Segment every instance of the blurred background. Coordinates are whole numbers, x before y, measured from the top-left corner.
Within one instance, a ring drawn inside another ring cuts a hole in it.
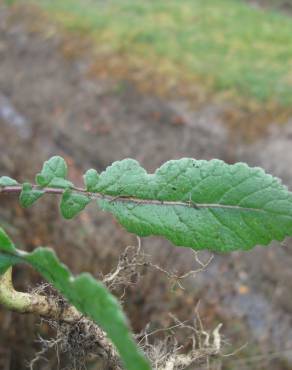
[[[201,159],[219,158],[229,163],[244,161],[253,166],[261,166],[281,179],[292,191],[292,0],[70,0],[0,1],[0,174],[31,181],[49,155],[61,155],[69,162],[71,180],[82,186],[82,174],[91,166],[100,171],[114,161],[129,157],[136,158],[150,173],[167,160],[186,156]],[[200,300],[200,315],[206,329],[212,330],[219,322],[223,322],[224,353],[229,353],[246,344],[243,349],[232,356],[221,358],[220,369],[287,370],[292,368],[292,241],[287,241],[267,248],[257,247],[252,251],[216,256],[206,270],[185,283],[185,290],[175,289],[163,274],[149,270],[140,282],[127,290],[124,306],[135,332],[140,332],[149,321],[153,329],[171,326],[170,312],[183,321],[195,317],[195,308]],[[89,271],[96,276],[110,271],[127,245],[137,245],[136,238],[122,229],[112,217],[97,210],[93,206],[69,223],[60,218],[57,199],[49,196],[28,210],[21,209],[15,196],[0,196],[0,223],[21,248],[31,250],[40,245],[53,246],[60,257],[74,272]],[[38,348],[37,335],[46,336],[54,335],[46,325],[34,325],[39,321],[35,317],[17,315],[0,308],[0,370],[24,370]],[[172,271],[183,273],[196,267],[189,250],[175,247],[161,238],[142,239],[142,246],[155,262]],[[24,267],[15,270],[16,288],[26,290],[40,282],[40,276]],[[52,353],[49,362],[40,362],[36,369],[57,369],[56,355]]]

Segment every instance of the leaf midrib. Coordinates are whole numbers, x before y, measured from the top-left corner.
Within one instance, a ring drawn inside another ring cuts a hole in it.
[[[137,205],[146,205],[169,206],[178,206],[196,209],[197,210],[206,208],[208,209],[213,208],[240,211],[263,213],[272,214],[282,216],[286,216],[292,218],[292,213],[276,212],[273,210],[261,208],[245,207],[238,205],[215,203],[199,203],[192,201],[175,201],[151,199],[139,198],[131,196],[125,195],[116,195],[103,194],[100,192],[88,192],[85,188],[70,187],[71,191],[77,194],[82,194],[87,196],[92,200],[103,200],[112,203],[120,202],[125,203],[133,203]],[[49,187],[45,187],[43,188],[39,186],[34,184],[32,186],[32,190],[40,190],[48,194],[54,194],[61,195],[67,190],[63,188]],[[22,185],[13,186],[0,187],[0,192],[13,192],[20,193],[22,189]],[[286,199],[275,199],[278,200],[288,200]]]

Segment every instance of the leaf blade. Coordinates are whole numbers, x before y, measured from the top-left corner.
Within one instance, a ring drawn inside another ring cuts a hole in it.
[[[279,180],[267,174],[261,168],[251,168],[242,163],[230,165],[218,160],[206,161],[186,158],[167,162],[153,174],[148,174],[136,161],[128,160],[116,162],[99,175],[98,192],[115,197],[113,200],[99,199],[98,203],[101,208],[114,214],[122,225],[129,231],[141,236],[158,235],[165,237],[176,245],[190,247],[196,249],[209,249],[215,251],[230,251],[240,249],[249,249],[258,244],[267,245],[273,240],[283,240],[284,237],[292,235],[292,194],[281,184]]]
[[[88,195],[77,193],[75,192],[70,189],[66,189],[62,196],[61,202],[60,204],[60,208],[62,216],[66,219],[70,219],[74,217],[80,212],[89,204],[91,200],[90,199]]]
[[[14,243],[12,241],[1,226],[0,227],[0,250],[10,253],[14,253],[16,250]],[[0,255],[0,275],[4,273],[13,263],[14,262],[14,258],[10,255],[1,255],[1,252]]]
[[[22,207],[27,208],[34,204],[38,199],[42,197],[45,193],[44,191],[36,189],[33,189],[32,185],[29,183],[24,183],[22,186],[22,190],[20,194],[19,200]]]
[[[14,244],[7,234],[4,230],[4,229],[0,227],[0,246],[1,250],[3,250],[7,252],[14,252],[16,249]]]
[[[53,250],[41,247],[36,249],[30,253],[23,252],[15,249],[8,249],[0,243],[0,273],[4,273],[6,269],[10,266],[20,262],[25,262],[29,264],[33,267],[52,284],[55,288],[59,290],[63,296],[81,312],[89,317],[104,329],[118,350],[125,365],[128,370],[135,370],[138,368],[142,370],[151,370],[148,363],[136,345],[130,332],[127,320],[117,300],[106,288],[102,283],[94,279],[90,274],[84,273],[74,277],[66,266],[59,261]],[[7,235],[0,227],[0,236],[3,234],[6,240]]]
[[[98,183],[99,177],[99,175],[97,171],[93,169],[88,169],[90,170],[87,170],[83,177],[86,189],[89,192],[96,192],[96,187]]]
[[[48,187],[46,186],[54,187],[58,187],[65,188],[73,186],[71,182],[66,179],[68,171],[66,162],[62,157],[58,156],[52,156],[49,160],[44,162],[41,172],[36,175],[36,183],[41,187]]]
[[[18,182],[14,179],[10,177],[6,176],[1,176],[0,179],[0,187],[3,186],[1,187],[10,186],[14,186],[18,185]]]

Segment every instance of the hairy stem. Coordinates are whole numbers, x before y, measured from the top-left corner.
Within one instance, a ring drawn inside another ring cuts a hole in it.
[[[80,320],[82,316],[75,307],[54,298],[34,293],[25,293],[16,291],[13,286],[12,279],[12,267],[10,267],[4,274],[0,276],[0,303],[10,310],[22,313],[33,313],[44,317],[69,323]]]
[[[191,200],[181,201],[172,201],[152,199],[143,199],[125,195],[120,195],[116,196],[108,195],[96,192],[89,192],[85,189],[76,187],[72,187],[71,190],[77,193],[81,193],[88,196],[90,199],[95,200],[101,199],[102,200],[106,200],[110,202],[128,202],[133,203],[139,205],[152,205],[175,206],[180,206],[189,207],[197,209],[208,208],[217,208],[243,211],[264,212],[262,209],[244,207],[237,205],[229,205],[218,203],[196,203]],[[66,189],[62,188],[52,188],[48,187],[42,188],[38,185],[32,184],[32,189],[36,190],[40,190],[47,194],[62,195]],[[13,193],[20,194],[22,190],[22,185],[16,185],[14,186],[0,186],[0,193]]]
[[[31,298],[29,294],[25,293],[18,292],[14,290],[12,282],[12,267],[8,267],[10,268],[2,275],[0,275],[0,303],[10,310],[16,311],[22,313],[29,312],[31,305]]]
[[[10,267],[4,274],[0,275],[0,303],[8,309],[14,311],[24,314],[25,313],[32,313],[48,319],[66,323],[73,326],[77,324],[82,327],[85,335],[93,335],[93,340],[97,354],[105,359],[107,364],[104,369],[110,369],[121,370],[120,361],[118,354],[111,342],[109,341],[105,332],[98,326],[90,320],[86,318],[73,306],[69,304],[59,297],[52,297],[35,293],[25,293],[14,290],[12,279],[12,267]]]

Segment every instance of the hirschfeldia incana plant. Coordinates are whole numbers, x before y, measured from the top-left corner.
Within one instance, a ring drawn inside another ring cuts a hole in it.
[[[219,160],[204,161],[187,158],[166,162],[153,174],[149,174],[135,160],[129,159],[115,162],[100,174],[92,168],[84,174],[84,188],[79,188],[67,179],[67,165],[63,158],[55,156],[45,162],[40,173],[36,175],[35,184],[27,183],[20,184],[15,180],[6,176],[0,177],[0,193],[18,193],[22,207],[28,207],[47,194],[61,195],[60,210],[64,218],[69,219],[77,215],[92,201],[96,202],[100,209],[111,212],[127,230],[140,236],[157,235],[165,237],[175,245],[199,249],[207,249],[219,252],[227,252],[235,250],[247,250],[257,245],[267,245],[274,240],[282,241],[286,236],[292,236],[292,193],[276,178],[266,173],[260,168],[251,168],[243,163],[229,165]],[[135,344],[128,328],[127,321],[117,301],[101,283],[88,274],[82,274],[74,278],[67,268],[57,258],[52,250],[40,247],[31,253],[26,253],[16,248],[3,229],[0,229],[0,273],[4,274],[9,267],[20,262],[31,264],[81,312],[89,317],[103,328],[116,347],[127,369],[150,369],[149,364]]]

